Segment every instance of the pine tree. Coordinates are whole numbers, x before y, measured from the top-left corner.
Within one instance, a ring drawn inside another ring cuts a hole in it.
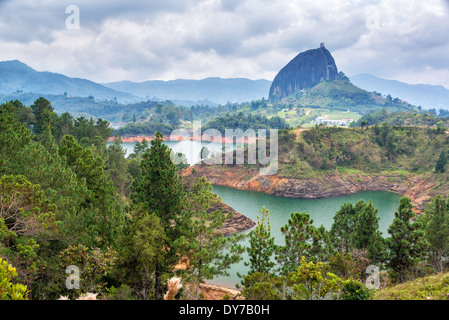
[[[437,173],[441,173],[445,172],[445,166],[447,162],[446,153],[446,151],[444,150],[442,150],[437,161],[435,165],[435,170]]]
[[[276,264],[271,260],[274,253],[274,237],[271,236],[271,226],[269,218],[269,210],[264,207],[259,211],[259,215],[257,218],[257,226],[249,234],[249,239],[250,247],[245,248],[249,256],[249,262],[245,262],[245,265],[250,267],[248,274],[258,272],[262,274],[269,274],[274,266]]]
[[[57,116],[54,112],[53,108],[48,100],[40,96],[30,107],[35,118],[33,131],[36,135],[40,135],[44,131],[46,127],[51,126],[55,123]]]
[[[182,211],[185,198],[185,191],[182,181],[182,177],[177,175],[178,169],[176,165],[171,161],[170,155],[171,151],[167,145],[163,143],[163,135],[158,131],[155,135],[155,139],[152,140],[150,149],[145,152],[140,163],[141,175],[134,179],[131,185],[131,198],[134,204],[142,204],[148,214],[154,214],[160,219],[160,223],[165,233],[165,242],[162,250],[166,251],[164,258],[159,260],[155,263],[154,278],[154,283],[155,299],[158,300],[162,297],[162,291],[161,276],[172,273],[173,267],[179,262],[179,257],[174,247],[175,241],[180,235],[180,231],[182,224],[178,223],[182,217]]]
[[[344,203],[334,216],[334,221],[332,225],[330,230],[329,235],[332,241],[333,245],[337,251],[344,254],[350,252],[352,248],[352,241],[354,229],[357,219],[357,212],[352,203]]]
[[[378,210],[373,205],[372,201],[368,201],[370,203],[360,202],[360,206],[356,223],[354,227],[353,244],[356,249],[367,249],[367,256],[373,263],[377,263],[385,259],[385,248],[386,250],[385,242],[379,229],[379,225],[378,223],[380,219],[377,215]]]
[[[89,210],[85,211],[86,215],[83,220],[87,230],[88,230],[93,244],[101,246],[111,244],[117,239],[117,235],[121,232],[124,217],[123,212],[123,208],[116,192],[112,181],[107,178],[103,169],[104,163],[102,158],[95,155],[90,148],[84,149],[77,143],[74,137],[70,135],[65,135],[58,148],[58,153],[67,165],[76,175],[78,182],[85,185],[90,192],[89,196],[85,201],[85,205]]]
[[[276,246],[276,260],[281,266],[281,271],[283,274],[287,274],[293,271],[298,267],[302,257],[304,257],[308,260],[316,257],[314,255],[315,244],[321,239],[321,235],[313,225],[313,221],[307,213],[303,212],[299,213],[292,213],[290,218],[285,226],[280,229],[285,238],[285,246]]]
[[[155,134],[155,138],[151,142],[151,147],[144,153],[140,164],[141,170],[141,177],[133,181],[131,188],[132,193],[131,197],[135,203],[143,203],[148,211],[156,213],[159,216],[164,227],[168,229],[172,220],[181,213],[182,205],[185,192],[182,182],[182,177],[177,175],[178,169],[176,165],[171,161],[170,155],[171,151],[169,147],[163,143],[163,136],[159,131]]]
[[[112,180],[116,189],[122,194],[126,194],[127,189],[129,185],[131,179],[128,170],[128,163],[126,160],[125,155],[126,151],[123,149],[121,137],[115,136],[112,144],[108,146],[107,150],[106,173],[108,177]]]
[[[56,142],[52,133],[50,125],[48,125],[44,130],[41,136],[40,142],[47,150],[48,151],[53,154],[57,153],[57,151]]]
[[[32,140],[33,136],[29,129],[15,119],[14,115],[2,108],[0,111],[0,175],[8,173],[10,167],[14,162],[13,158],[15,158],[16,154],[21,150]]]
[[[428,217],[429,221],[426,226],[426,238],[430,245],[429,250],[429,254],[432,261],[437,272],[443,272],[443,262],[449,257],[449,214],[446,207],[447,205],[445,200],[441,196],[437,196],[431,202],[432,206],[431,211],[425,212]]]
[[[220,230],[226,220],[232,217],[232,214],[226,214],[220,209],[214,209],[220,200],[218,196],[212,193],[212,186],[203,176],[196,181],[191,192],[189,192],[188,201],[187,217],[189,222],[186,229],[183,234],[176,243],[176,247],[181,249],[188,262],[187,267],[184,273],[186,281],[191,283],[195,286],[196,299],[199,299],[199,289],[200,283],[211,279],[217,275],[229,275],[227,269],[234,263],[238,262],[242,259],[241,254],[243,250],[236,244],[243,237],[234,235],[234,237],[224,236]]]
[[[420,260],[426,253],[428,245],[427,241],[424,238],[424,229],[420,222],[411,222],[410,219],[414,217],[414,213],[412,210],[411,198],[403,197],[400,201],[399,207],[394,219],[388,230],[390,237],[386,239],[389,250],[389,258],[388,265],[394,272],[397,279],[400,283],[404,282],[407,278],[411,270]]]

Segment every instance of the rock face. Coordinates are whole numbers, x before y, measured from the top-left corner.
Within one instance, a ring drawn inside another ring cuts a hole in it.
[[[238,212],[228,205],[224,203],[220,199],[220,201],[211,206],[208,211],[209,213],[213,211],[219,210],[220,211],[228,217],[220,229],[220,231],[223,235],[228,236],[253,228],[256,224],[254,221]],[[192,172],[193,166],[183,170],[182,174],[183,178],[183,182],[187,189],[190,191],[194,183],[200,176]]]
[[[275,101],[281,99],[290,95],[297,91],[310,88],[323,81],[337,79],[338,71],[337,67],[333,58],[329,51],[321,44],[320,48],[316,49],[308,50],[299,54],[293,59],[283,68],[279,72],[274,79],[270,88],[269,95],[269,101]]]
[[[195,165],[196,172],[194,176],[205,176],[211,184],[227,186],[242,190],[249,190],[261,192],[281,197],[311,199],[326,198],[347,195],[356,193],[360,191],[391,191],[411,198],[414,207],[414,211],[418,213],[422,212],[434,186],[432,182],[420,177],[400,178],[396,174],[371,176],[360,174],[330,174],[322,178],[318,178],[298,179],[281,177],[277,175],[265,176],[258,175],[258,170],[250,170],[243,168],[234,168],[202,166]]]

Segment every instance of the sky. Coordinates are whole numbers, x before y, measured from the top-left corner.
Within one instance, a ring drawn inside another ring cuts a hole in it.
[[[302,51],[318,48],[322,41],[335,59],[338,69],[349,76],[364,73],[410,83],[423,83],[446,86],[449,90],[449,0],[418,1],[414,0],[315,0],[311,1],[293,0],[163,0],[129,1],[117,0],[102,1],[88,0],[0,0],[0,61],[17,59],[39,71],[50,71],[103,83],[124,80],[136,81],[186,79],[203,79],[209,77],[263,79],[272,80],[280,69]]]

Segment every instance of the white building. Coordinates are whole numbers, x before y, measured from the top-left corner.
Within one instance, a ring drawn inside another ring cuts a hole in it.
[[[354,120],[352,119],[347,119],[335,120],[329,119],[322,117],[317,117],[313,122],[312,120],[312,124],[321,124],[321,123],[330,125],[347,126]]]

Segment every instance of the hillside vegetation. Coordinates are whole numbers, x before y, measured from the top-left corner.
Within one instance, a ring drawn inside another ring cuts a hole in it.
[[[420,278],[390,287],[385,288],[376,292],[374,298],[376,300],[449,300],[449,273],[442,273],[440,274],[432,275]]]
[[[409,110],[415,107],[397,98],[385,97],[379,94],[369,92],[355,86],[348,81],[344,80],[335,80],[333,81],[325,81],[318,84],[312,88],[306,91],[298,92],[286,98],[287,101],[296,105],[307,106],[312,106],[324,108],[332,108],[336,109],[356,111],[363,114],[376,109],[387,108],[391,110]]]
[[[322,172],[340,170],[353,170],[366,173],[379,173],[385,171],[400,171],[412,173],[419,173],[432,172],[442,149],[447,153],[449,149],[449,140],[445,131],[441,128],[427,128],[392,126],[386,123],[364,128],[347,128],[318,126],[305,130],[297,137],[294,130],[285,130],[281,132],[279,145],[280,175],[293,178],[301,178],[313,175],[318,175]]]

